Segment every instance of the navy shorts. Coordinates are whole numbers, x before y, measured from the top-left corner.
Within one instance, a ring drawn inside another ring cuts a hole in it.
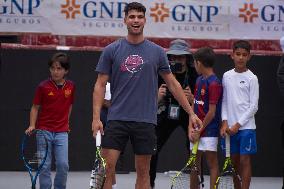
[[[134,153],[137,155],[152,155],[156,153],[157,147],[157,141],[155,133],[155,125],[150,123],[139,122],[127,121],[116,121],[112,120],[107,122],[107,126],[104,131],[104,134],[102,138],[102,145],[101,143],[102,148],[110,149],[114,149],[119,151],[123,151],[129,139],[130,139],[133,149]]]

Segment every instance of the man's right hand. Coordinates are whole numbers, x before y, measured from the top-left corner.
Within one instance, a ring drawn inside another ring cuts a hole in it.
[[[95,139],[98,131],[99,129],[102,135],[104,134],[103,125],[101,121],[99,120],[93,120],[92,122],[92,126],[93,136]]]
[[[158,93],[158,102],[160,102],[166,95],[167,88],[166,84],[162,84],[159,88]]]
[[[196,127],[200,129],[201,129],[203,128],[203,124],[201,120],[199,119],[197,115],[193,113],[193,114],[190,115],[190,120],[194,127]]]

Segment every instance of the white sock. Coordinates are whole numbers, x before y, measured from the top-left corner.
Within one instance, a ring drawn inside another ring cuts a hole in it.
[[[112,189],[117,189],[117,184],[113,184],[115,185],[112,185]]]

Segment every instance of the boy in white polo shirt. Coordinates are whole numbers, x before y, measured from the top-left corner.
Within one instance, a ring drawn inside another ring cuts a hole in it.
[[[256,125],[254,116],[258,109],[259,87],[257,76],[252,73],[247,67],[247,63],[251,57],[250,52],[251,46],[248,41],[241,40],[235,42],[233,46],[233,52],[231,56],[234,62],[235,68],[224,73],[222,82],[223,86],[222,115],[222,125],[220,133],[223,138],[226,134],[230,134],[231,153],[232,161],[241,177],[242,183],[235,182],[235,188],[249,189],[251,178],[251,154],[255,154],[257,150],[256,139]],[[222,146],[224,148],[224,140],[221,140]]]

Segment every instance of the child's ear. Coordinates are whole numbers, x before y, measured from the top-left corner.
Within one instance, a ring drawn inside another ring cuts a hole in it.
[[[248,61],[251,59],[252,55],[249,53],[248,57]]]
[[[234,52],[231,52],[230,54],[230,58],[233,59],[233,56]]]

